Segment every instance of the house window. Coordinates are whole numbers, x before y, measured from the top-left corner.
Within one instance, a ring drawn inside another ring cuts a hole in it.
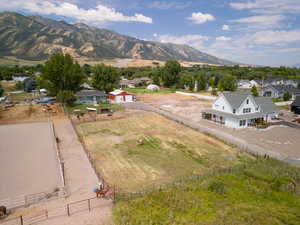
[[[246,125],[246,120],[240,120],[240,127],[241,127]]]
[[[224,106],[222,108],[224,111]]]
[[[249,99],[247,99],[246,102],[246,104],[249,104]]]
[[[235,114],[236,113],[236,109],[233,109],[233,113]]]
[[[243,111],[244,115],[246,113],[251,113],[251,108],[244,108]]]

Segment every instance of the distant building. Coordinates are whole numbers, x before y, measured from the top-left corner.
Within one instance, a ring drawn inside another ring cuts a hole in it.
[[[291,111],[295,113],[296,114],[300,115],[300,96],[297,96],[293,103],[291,105]]]
[[[248,80],[239,80],[237,83],[237,87],[241,89],[248,89],[252,88],[252,83]]]
[[[131,80],[123,79],[119,82],[120,88],[134,88],[140,86],[146,86],[152,83],[153,82],[150,78],[146,77],[143,77],[139,78],[135,78]]]
[[[29,76],[25,74],[16,74],[12,76],[13,81],[18,82],[22,82],[29,78]]]
[[[291,95],[293,100],[298,96],[300,95],[300,89],[295,88],[294,86],[288,85],[272,85],[265,87],[261,89],[261,95],[265,97],[278,98],[283,98],[283,97],[286,92],[290,94]]]
[[[111,102],[118,103],[125,103],[134,102],[135,100],[135,96],[133,95],[128,93],[128,92],[121,90],[116,90],[109,93],[109,99]]]
[[[202,118],[216,122],[232,128],[245,128],[250,126],[254,126],[259,123],[264,121],[266,122],[270,122],[277,118],[278,110],[276,106],[272,101],[271,98],[263,97],[254,97],[248,93],[222,93],[213,103],[212,109],[206,109],[202,111]]]
[[[83,91],[77,92],[76,95],[77,99],[77,103],[82,104],[95,104],[104,103],[108,102],[107,96],[105,92],[103,91],[95,91],[85,90]]]

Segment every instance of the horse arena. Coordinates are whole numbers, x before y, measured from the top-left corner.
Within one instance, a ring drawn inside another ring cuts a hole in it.
[[[59,190],[63,190],[64,185],[63,174],[61,168],[55,136],[52,123],[46,122],[41,122],[37,123],[29,123],[9,125],[1,125],[0,128],[0,184],[0,203],[7,205],[11,207],[19,206],[28,204],[27,198],[37,196],[41,199],[54,193],[59,193]]]

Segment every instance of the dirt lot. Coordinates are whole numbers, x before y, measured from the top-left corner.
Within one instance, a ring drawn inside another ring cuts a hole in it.
[[[211,100],[198,99],[194,97],[186,96],[178,94],[173,93],[171,94],[146,94],[138,96],[138,99],[142,102],[149,104],[162,109],[190,119],[192,118],[193,121],[197,121],[197,122],[201,120],[201,110],[205,109],[210,108],[212,104]]]
[[[189,174],[205,172],[216,167],[225,167],[237,163],[236,155],[232,148],[217,140],[174,122],[154,113],[139,111],[135,111],[125,118],[108,121],[102,121],[91,123],[83,123],[76,126],[85,143],[93,159],[97,169],[106,181],[124,190],[138,190],[156,183],[170,182],[176,178]]]
[[[50,105],[48,106],[52,109],[51,110],[47,110],[45,105],[41,104],[26,104],[22,105],[16,105],[12,107],[6,109],[0,108],[0,124],[18,123],[23,122],[24,122],[46,121],[50,118],[55,118],[59,117],[60,118],[65,117],[64,115],[63,108],[61,107],[57,104]]]
[[[27,123],[25,124],[3,125],[0,126],[0,135],[1,139],[0,146],[0,163],[1,167],[0,174],[1,185],[0,186],[0,199],[13,198],[23,195],[34,194],[42,192],[51,193],[57,188],[63,188],[63,180],[57,155],[57,151],[52,127],[50,123]]]

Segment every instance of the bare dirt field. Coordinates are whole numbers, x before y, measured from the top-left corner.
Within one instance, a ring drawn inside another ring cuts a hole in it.
[[[5,109],[1,109],[0,107],[0,124],[18,123],[23,122],[48,121],[47,120],[51,118],[55,118],[59,117],[60,118],[65,117],[63,110],[64,109],[57,104],[54,104],[50,106],[52,110],[50,111],[45,110],[45,105],[41,104],[24,104],[22,105],[16,105],[12,107]]]
[[[201,117],[201,110],[205,109],[210,108],[212,104],[211,100],[198,99],[194,97],[181,95],[179,94],[171,93],[173,94],[146,94],[138,96],[138,99],[142,102],[149,104],[162,109],[193,120],[194,121],[200,121]]]
[[[175,179],[186,175],[202,173],[214,168],[221,168],[230,166],[238,162],[235,151],[227,145],[213,138],[195,131],[177,123],[169,120],[157,114],[135,110],[133,114],[129,114],[124,118],[108,121],[100,121],[92,123],[83,123],[76,126],[96,166],[96,168],[108,183],[112,184],[123,190],[130,191],[139,190],[150,186],[154,184],[159,184],[173,181]]]
[[[51,123],[28,123],[26,124],[2,125],[0,127],[0,135],[1,139],[0,146],[0,178],[1,182],[0,189],[0,199],[13,198],[23,195],[35,194],[41,192],[52,193],[57,188],[63,187],[63,180],[57,155],[55,141]]]

